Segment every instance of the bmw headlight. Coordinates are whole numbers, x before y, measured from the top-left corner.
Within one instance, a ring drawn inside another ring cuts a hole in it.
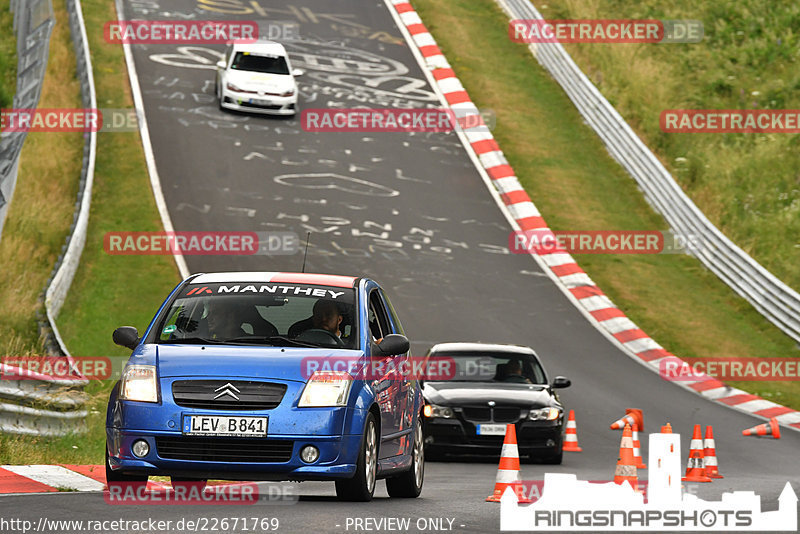
[[[121,381],[119,397],[121,400],[125,400],[145,402],[158,402],[158,391],[156,371],[155,366],[147,365],[128,365],[124,372]]]
[[[448,407],[440,406],[432,404],[426,404],[423,409],[423,415],[428,418],[454,418],[454,413],[452,408]]]
[[[348,394],[353,379],[347,372],[324,372],[316,371],[311,377],[305,387],[298,403],[298,407],[325,407],[346,406]]]
[[[528,416],[529,420],[547,420],[549,421],[558,419],[560,415],[561,411],[557,408],[553,407],[548,408],[534,409],[530,411]]]

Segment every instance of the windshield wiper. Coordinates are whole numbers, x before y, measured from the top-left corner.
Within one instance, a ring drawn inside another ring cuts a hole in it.
[[[300,341],[283,336],[269,336],[265,337],[253,336],[243,336],[241,337],[232,338],[226,341],[232,342],[251,343],[261,343],[266,342],[272,346],[280,346],[283,344],[287,344],[293,346],[313,348],[320,348],[320,345],[307,342]]]

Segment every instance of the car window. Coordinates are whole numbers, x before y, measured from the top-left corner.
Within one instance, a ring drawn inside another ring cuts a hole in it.
[[[373,290],[370,294],[369,301],[369,324],[372,335],[375,340],[381,339],[392,332],[387,318],[387,314],[380,294],[377,290]]]
[[[286,337],[308,344],[330,347],[355,348],[358,344],[355,318],[355,293],[353,289],[299,284],[236,284],[186,285],[173,301],[154,334],[156,343],[173,343],[230,342],[283,346],[292,345],[284,340],[268,340],[276,336]]]
[[[395,333],[405,335],[404,330],[397,314],[391,302],[386,294],[383,290],[380,290],[380,294],[387,307],[390,317],[395,327]]]
[[[285,56],[279,56],[255,55],[247,52],[237,52],[234,58],[230,68],[234,70],[248,71],[273,74],[286,75],[290,74],[289,68]]]
[[[437,352],[431,356],[435,358],[452,358],[456,368],[453,380],[459,381],[482,382],[499,382],[543,385],[547,384],[546,375],[537,357],[527,354],[488,352]]]

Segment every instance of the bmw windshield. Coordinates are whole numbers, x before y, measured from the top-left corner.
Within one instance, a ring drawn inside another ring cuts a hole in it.
[[[230,284],[186,285],[173,300],[165,314],[160,317],[154,341],[159,344],[228,344],[341,348],[357,348],[355,289],[303,284],[279,283],[228,283]]]

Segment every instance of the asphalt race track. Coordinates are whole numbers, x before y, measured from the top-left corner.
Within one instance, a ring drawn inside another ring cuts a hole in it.
[[[214,64],[220,58],[223,45],[137,45],[133,47],[158,173],[176,231],[266,231],[312,232],[306,268],[310,272],[361,274],[375,278],[386,288],[403,321],[415,355],[443,341],[482,341],[530,345],[540,354],[550,375],[567,375],[574,384],[560,396],[576,412],[582,453],[566,453],[563,466],[522,465],[522,479],[541,480],[545,471],[574,472],[583,480],[612,479],[621,435],[607,427],[630,407],[642,408],[648,433],[668,422],[682,435],[682,459],[686,460],[692,425],[713,424],[722,479],[691,488],[704,498],[718,499],[722,491],[753,490],[762,496],[765,511],[773,508],[786,480],[800,488],[800,434],[786,429],[781,440],[743,438],[740,431],[763,421],[713,403],[665,381],[618,350],[587,322],[529,256],[507,253],[510,228],[455,133],[304,133],[298,119],[259,117],[219,111],[214,96]],[[126,18],[149,19],[183,18],[288,21],[299,24],[300,40],[285,42],[295,66],[307,70],[300,82],[300,109],[339,107],[419,107],[440,105],[382,1],[334,2],[303,0],[289,7],[282,1],[125,0]],[[0,497],[0,508],[34,521],[43,515],[62,519],[224,517],[261,515],[280,518],[279,532],[366,532],[352,527],[352,518],[410,517],[413,533],[420,518],[444,518],[444,526],[455,532],[498,532],[500,505],[483,502],[493,488],[497,462],[493,459],[480,462],[429,462],[422,497],[411,501],[389,499],[381,482],[371,504],[338,503],[331,483],[287,484],[300,502],[259,506],[108,506],[99,494],[60,494]],[[302,265],[302,253],[289,255],[186,256],[190,271],[243,270],[298,271]],[[199,9],[202,5],[230,13]]]

